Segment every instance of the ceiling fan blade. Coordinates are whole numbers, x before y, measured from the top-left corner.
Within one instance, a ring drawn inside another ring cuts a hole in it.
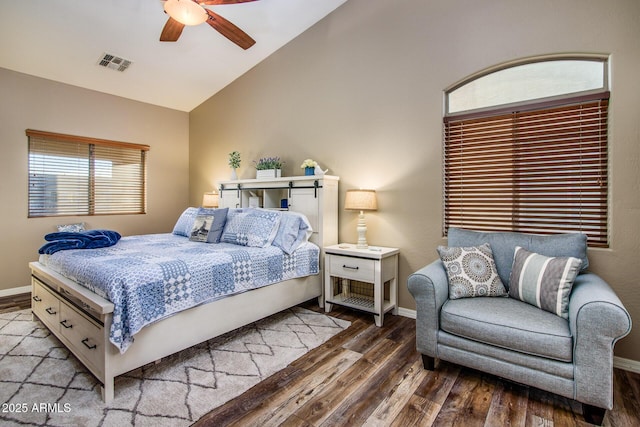
[[[201,5],[217,5],[234,4],[250,2],[258,1],[256,0],[194,0]]]
[[[207,21],[208,24],[219,32],[224,36],[242,48],[246,50],[255,44],[256,41],[235,25],[221,16],[207,9],[205,9],[209,17]]]
[[[173,42],[177,41],[183,30],[184,26],[185,25],[170,17],[169,18],[165,25],[163,29],[160,37],[160,41],[168,41]]]

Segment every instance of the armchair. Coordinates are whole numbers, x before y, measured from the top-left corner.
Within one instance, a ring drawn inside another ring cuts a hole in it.
[[[605,410],[613,408],[613,349],[615,342],[628,334],[631,328],[631,318],[619,299],[607,283],[597,275],[585,271],[588,266],[586,236],[581,234],[546,236],[510,232],[486,233],[450,227],[448,234],[448,247],[474,247],[490,243],[497,271],[503,284],[508,288],[516,246],[549,257],[574,257],[582,260],[582,269],[575,279],[569,299],[567,319],[512,297],[482,297],[449,299],[448,275],[443,262],[439,259],[411,274],[408,279],[408,287],[416,302],[416,347],[422,355],[425,369],[434,370],[437,358],[485,372],[560,395],[582,403],[584,416],[587,421],[601,424]]]

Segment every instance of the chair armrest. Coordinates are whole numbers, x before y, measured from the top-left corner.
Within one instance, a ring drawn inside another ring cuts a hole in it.
[[[439,316],[441,307],[448,298],[448,279],[444,265],[439,259],[416,271],[408,277],[407,285],[416,302],[416,342],[417,350],[421,353],[433,357],[437,357],[437,335],[439,328]]]
[[[613,349],[615,342],[627,335],[631,329],[631,318],[619,298],[608,284],[600,277],[592,273],[579,274],[574,283],[569,304],[569,320],[571,332],[574,339],[573,347],[574,355],[575,395],[577,400],[603,408],[611,409],[613,405]]]

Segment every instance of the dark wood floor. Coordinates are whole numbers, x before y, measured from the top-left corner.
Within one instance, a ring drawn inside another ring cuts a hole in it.
[[[373,316],[338,307],[330,314],[353,322],[349,328],[235,399],[216,409],[197,422],[193,426],[360,426],[586,426],[581,413],[581,405],[564,398],[532,388],[503,380],[493,376],[442,361],[433,373],[422,368],[420,355],[415,351],[415,321],[404,317],[387,315],[382,329],[374,325]],[[615,408],[606,413],[603,425],[619,427],[640,427],[640,375],[614,368]],[[29,295],[0,299],[0,313],[29,307]],[[315,304],[305,304],[306,308],[320,310]]]
[[[29,293],[27,294],[21,294],[13,296],[3,297],[0,298],[0,313],[10,312],[23,309],[30,308],[31,304],[31,294]]]

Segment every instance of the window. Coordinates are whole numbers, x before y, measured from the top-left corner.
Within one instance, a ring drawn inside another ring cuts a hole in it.
[[[558,60],[521,64],[483,75],[456,87],[446,93],[448,110],[444,119],[444,234],[452,226],[491,231],[517,231],[544,234],[579,232],[587,233],[589,246],[608,247],[608,217],[607,122],[609,93],[606,89],[606,59],[574,60]],[[496,96],[496,91],[505,91],[510,93]]]
[[[146,213],[146,154],[149,149],[146,145],[133,144],[31,130],[27,130],[29,148],[28,213],[29,217],[74,215],[133,214]]]

